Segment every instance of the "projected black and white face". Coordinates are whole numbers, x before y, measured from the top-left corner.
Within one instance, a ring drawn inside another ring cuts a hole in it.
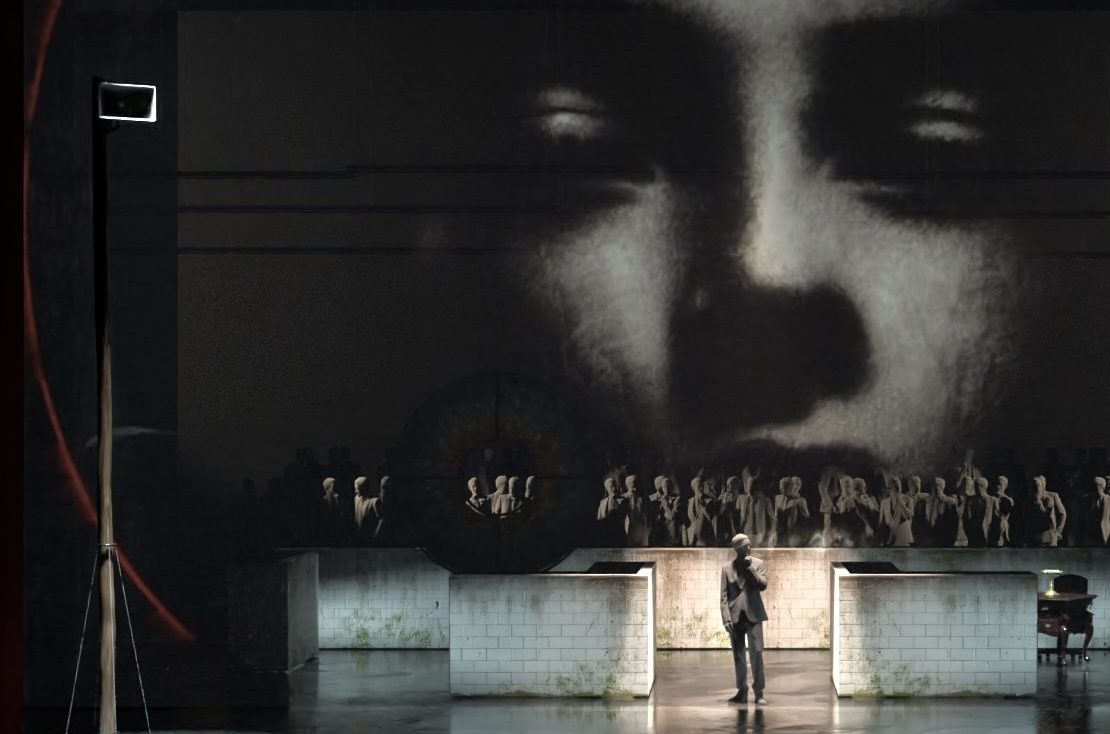
[[[199,455],[224,451],[202,428],[234,410],[209,396],[226,394],[245,405],[259,378],[273,394],[312,393],[293,420],[275,410],[248,414],[270,432],[245,431],[262,447],[285,444],[287,426],[306,422],[313,435],[363,435],[362,456],[380,453],[443,388],[488,373],[520,377],[568,398],[568,432],[599,453],[583,461],[592,501],[602,470],[623,465],[645,477],[671,473],[684,501],[692,474],[726,477],[750,467],[744,490],[772,495],[781,476],[803,476],[806,497],[827,465],[874,483],[876,465],[904,475],[947,476],[965,449],[998,446],[1014,446],[1031,471],[1045,448],[1104,445],[1110,382],[1096,375],[1110,360],[1106,257],[1067,260],[1059,253],[1104,250],[1110,237],[1107,202],[1106,14],[1060,9],[1067,0],[1005,4],[932,0],[560,0],[550,3],[451,2],[451,12],[414,12],[411,3],[381,0],[348,20],[321,13],[320,26],[349,46],[312,67],[335,75],[314,89],[342,115],[289,116],[289,140],[320,142],[285,164],[280,140],[231,166],[217,159],[195,169],[329,171],[316,182],[275,185],[265,204],[306,203],[297,217],[228,213],[235,238],[216,215],[189,211],[185,223],[208,222],[204,235],[194,235],[182,288],[183,409]],[[492,396],[457,408],[447,426],[412,422],[428,445],[472,447],[535,435],[545,420]],[[247,277],[237,254],[221,260],[198,251],[241,236],[281,252],[258,260],[283,292],[219,299]],[[451,475],[451,500],[473,472],[486,496],[497,473],[540,474],[545,501],[570,495],[529,462],[485,464],[395,472],[399,494],[410,476]],[[237,190],[190,181],[181,202],[242,207]],[[279,47],[250,65],[250,81],[299,63]],[[223,126],[181,125],[194,158],[215,145],[197,132]],[[263,345],[274,368],[259,377],[248,358],[250,344]],[[346,343],[358,351],[358,363],[330,358]],[[198,117],[201,85],[179,107]],[[188,58],[206,58],[208,37],[198,35]],[[223,340],[210,339],[228,321],[244,325]],[[316,296],[334,284],[336,299]]]
[[[567,180],[582,203],[544,242],[534,270],[534,292],[555,307],[576,368],[636,409],[656,435],[678,442],[709,441],[720,447],[764,440],[796,450],[842,445],[891,464],[934,460],[960,438],[1007,385],[1020,337],[1021,266],[1009,232],[982,215],[989,203],[963,188],[962,199],[927,179],[899,174],[949,166],[980,166],[999,150],[999,105],[982,86],[992,68],[932,75],[924,67],[925,3],[857,2],[836,3],[698,2],[659,12],[659,27],[627,26],[619,19],[587,29],[563,28],[569,45],[581,39],[581,68],[533,94],[534,131],[577,162],[620,159],[611,171]],[[661,50],[673,53],[663,65],[639,54]],[[618,74],[637,64],[640,68],[617,87]],[[688,26],[664,26],[682,17]]]

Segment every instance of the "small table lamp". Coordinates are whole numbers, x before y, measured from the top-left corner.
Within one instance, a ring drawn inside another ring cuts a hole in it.
[[[1045,593],[1045,596],[1049,597],[1053,597],[1057,595],[1057,593],[1054,588],[1054,579],[1055,575],[1058,575],[1062,572],[1058,569],[1043,569],[1041,573],[1047,575],[1051,574],[1053,575],[1050,579],[1048,588]]]

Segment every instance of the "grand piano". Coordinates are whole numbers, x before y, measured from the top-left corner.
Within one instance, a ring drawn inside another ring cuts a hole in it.
[[[1037,632],[1057,638],[1057,645],[1053,648],[1038,648],[1038,661],[1043,654],[1046,659],[1054,652],[1057,656],[1057,666],[1067,666],[1066,656],[1071,655],[1073,663],[1080,653],[1084,661],[1089,661],[1088,647],[1093,635],[1093,617],[1089,608],[1097,595],[1088,594],[1086,577],[1065,573],[1054,578],[1048,592],[1038,594],[1037,615]],[[1071,634],[1085,634],[1082,650],[1066,647]]]

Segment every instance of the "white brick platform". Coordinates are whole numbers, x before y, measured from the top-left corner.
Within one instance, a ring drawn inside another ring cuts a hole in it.
[[[730,548],[681,548],[677,549],[577,549],[555,569],[560,571],[584,569],[596,561],[645,560],[657,563],[657,640],[660,648],[729,648],[729,641],[721,623],[720,604],[720,570],[735,554]],[[752,551],[768,563],[769,585],[763,596],[770,620],[764,625],[765,646],[769,648],[784,647],[829,647],[829,608],[828,564],[823,549],[769,549]]]
[[[318,655],[318,555],[310,550],[273,562],[253,562],[233,565],[227,571],[228,613],[228,641],[231,654],[240,662],[257,669],[276,671],[295,669]]]
[[[753,553],[767,561],[770,585],[764,596],[770,618],[764,629],[767,648],[826,648],[830,647],[829,590],[829,564],[834,561],[889,561],[905,571],[977,571],[1036,572],[1049,567],[1088,577],[1090,593],[1100,595],[1093,605],[1095,633],[1092,648],[1110,648],[1110,549],[924,549],[859,549],[756,549]],[[320,648],[448,648],[448,572],[431,561],[419,549],[335,549],[319,551]],[[656,563],[657,605],[656,635],[659,648],[728,648],[720,623],[718,588],[720,567],[732,557],[731,549],[705,548],[646,549],[606,549],[584,548],[574,551],[553,570],[582,573],[596,561],[652,561]],[[1050,639],[1042,636],[1040,645],[1050,645]]]
[[[654,680],[653,569],[648,566],[636,574],[457,575],[450,578],[450,690],[453,695],[622,696],[649,696]]]
[[[753,555],[766,560],[770,585],[763,595],[770,619],[765,625],[766,648],[830,648],[829,594],[829,564],[835,561],[890,561],[903,571],[1038,572],[1051,568],[1088,577],[1090,593],[1098,595],[1092,607],[1095,633],[1091,648],[1110,648],[1110,549],[1063,549],[1010,548],[1006,549],[930,548],[778,548],[753,550]],[[728,548],[627,549],[579,548],[554,568],[558,571],[582,571],[596,561],[654,561],[657,565],[657,636],[659,648],[728,648],[728,642],[721,626],[719,607],[719,569],[734,556]],[[1049,637],[1041,637],[1040,645],[1053,645]]]
[[[448,648],[448,580],[450,573],[430,560],[419,548],[382,548],[378,549],[337,549],[319,550],[319,644],[322,649],[351,648]]]
[[[838,696],[873,696],[1032,695],[1036,689],[1036,609],[1037,577],[1031,573],[879,574],[849,574],[842,567],[831,570],[833,587],[832,678]]]

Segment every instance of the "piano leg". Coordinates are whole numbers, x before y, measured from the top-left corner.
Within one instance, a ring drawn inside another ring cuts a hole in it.
[[[1085,633],[1082,656],[1084,662],[1089,662],[1088,647],[1093,635],[1093,623],[1088,622],[1085,628]]]
[[[1069,631],[1062,624],[1058,635],[1057,654],[1057,667],[1067,666],[1066,657],[1067,642],[1070,635]]]

